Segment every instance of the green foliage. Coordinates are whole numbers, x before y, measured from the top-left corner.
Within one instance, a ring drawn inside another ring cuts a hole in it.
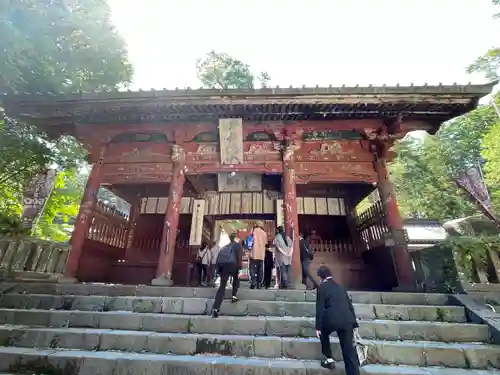
[[[255,78],[251,72],[249,66],[225,53],[219,53],[212,51],[206,54],[204,58],[198,60],[196,65],[197,75],[204,87],[215,89],[253,89]],[[267,72],[261,72],[258,78],[262,87],[266,87],[271,77]]]
[[[397,159],[390,166],[391,177],[395,185],[397,198],[402,213],[405,217],[438,219],[444,221],[474,214],[478,211],[463,195],[453,182],[449,171],[450,167],[446,163],[442,149],[441,141],[437,138],[428,136],[423,139],[416,139],[408,137],[398,144],[396,148],[398,155]]]
[[[0,236],[12,236],[25,235],[29,232],[23,227],[19,216],[6,215],[6,214],[0,211]]]
[[[0,92],[70,92],[78,90],[113,89],[119,84],[130,83],[133,70],[127,60],[124,42],[117,34],[110,21],[110,10],[105,0],[76,0],[72,1],[38,0],[2,0],[0,7],[0,79]]]
[[[78,214],[79,206],[82,198],[86,180],[86,176],[80,173],[75,169],[68,169],[59,173],[57,177],[54,189],[47,202],[43,211],[42,215],[35,228],[35,235],[40,238],[52,240],[60,242],[67,241],[71,232],[71,226],[67,223]]]
[[[0,93],[26,92],[31,93],[59,93],[120,88],[129,84],[132,76],[132,69],[128,61],[124,42],[117,34],[110,20],[110,10],[105,0],[77,0],[69,1],[47,0],[5,0],[0,2]],[[86,153],[74,138],[66,136],[53,140],[29,125],[6,119],[0,125],[0,214],[14,217],[20,214],[23,188],[36,173],[42,169],[56,165],[60,172],[56,188],[47,205],[37,233],[41,237],[59,239],[67,237],[53,221],[56,216],[61,220],[73,214],[79,203],[81,183],[76,183],[76,171],[85,161]]]
[[[484,167],[484,177],[490,189],[490,194],[492,198],[493,207],[496,212],[500,212],[500,121],[492,127],[489,130],[483,138],[481,154],[487,161]]]
[[[491,158],[485,153],[483,139],[491,139],[489,153],[500,152],[500,143],[494,137],[498,130],[497,126],[498,116],[492,106],[483,106],[463,116],[457,118],[443,125],[435,136],[425,136],[421,138],[407,137],[395,146],[398,156],[390,167],[391,174],[396,187],[399,204],[403,214],[408,217],[421,217],[439,219],[444,221],[477,214],[479,208],[472,203],[462,190],[457,187],[453,179],[459,172],[477,164],[487,158],[486,169],[494,171],[495,167],[490,165]],[[487,177],[486,181],[495,202],[500,203],[497,186]]]
[[[488,252],[491,251],[500,252],[500,236],[468,235],[463,236],[451,236],[441,245],[449,248],[458,255],[457,258],[457,263],[460,270],[468,281],[474,281],[475,277],[475,267],[486,272]]]
[[[488,79],[494,80],[499,78],[500,58],[500,48],[495,47],[488,50],[484,55],[477,58],[475,62],[470,65],[467,69],[468,73],[477,72],[483,72]],[[500,6],[500,0],[492,0],[492,4],[496,6]],[[500,18],[500,12],[493,15],[494,18]]]

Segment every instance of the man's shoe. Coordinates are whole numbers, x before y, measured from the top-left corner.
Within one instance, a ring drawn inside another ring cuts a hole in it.
[[[331,370],[335,369],[335,361],[333,359],[329,358],[322,361],[321,362],[321,367]]]
[[[213,309],[212,312],[212,317],[214,318],[218,318],[219,314],[219,310]]]
[[[236,296],[232,296],[231,302],[234,303],[238,302],[239,300]]]
[[[253,284],[251,284],[250,287],[250,289],[255,289],[255,285]]]

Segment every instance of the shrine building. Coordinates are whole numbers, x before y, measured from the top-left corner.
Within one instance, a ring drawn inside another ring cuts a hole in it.
[[[387,164],[396,156],[390,147],[410,131],[421,130],[434,134],[443,122],[475,109],[480,98],[490,93],[494,83],[484,85],[282,88],[215,90],[208,89],[64,94],[13,95],[5,97],[4,104],[7,116],[35,125],[50,136],[73,135],[83,144],[93,165],[73,232],[65,276],[78,281],[165,285],[191,285],[196,254],[202,242],[218,241],[221,233],[232,220],[246,225],[239,234],[246,235],[257,220],[263,221],[271,242],[278,225],[284,225],[288,234],[294,238],[293,271],[296,279],[300,279],[299,232],[310,233],[314,254],[313,271],[323,262],[332,268],[336,280],[353,290],[384,290],[413,285],[415,275],[394,190],[389,179]],[[124,215],[96,200],[99,187],[105,187],[130,204],[130,212]],[[377,188],[381,200],[364,213],[356,213],[356,205]]]

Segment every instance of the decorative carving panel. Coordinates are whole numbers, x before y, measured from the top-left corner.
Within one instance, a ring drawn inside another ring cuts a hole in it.
[[[255,162],[251,164],[249,163],[237,165],[226,165],[215,162],[197,162],[186,164],[187,169],[186,174],[196,174],[219,173],[239,172],[272,173],[281,173],[283,170],[283,166],[282,162]]]
[[[298,183],[318,182],[339,181],[361,181],[371,183],[377,181],[377,176],[373,168],[372,162],[361,162],[357,163],[347,162],[332,162],[328,163],[324,162],[299,162],[295,163],[296,181]]]
[[[209,162],[211,163],[219,161],[219,155],[217,143],[185,143],[186,155],[186,164],[201,162]]]
[[[230,173],[218,173],[218,188],[219,192],[242,192],[246,191],[251,192],[258,192],[262,190],[262,174],[244,173],[238,173],[233,175]]]
[[[313,161],[326,162],[324,161],[341,162],[370,162],[373,160],[373,156],[369,151],[368,141],[333,141],[315,142],[306,142],[302,143],[300,148],[295,153],[295,161],[305,161],[303,162]]]
[[[116,144],[110,144],[104,156],[104,161],[106,164],[113,163],[157,163],[170,162],[171,145],[164,143],[132,143],[122,144],[118,143]]]
[[[279,149],[279,144],[275,142],[244,142],[244,158],[245,162],[249,163],[263,161],[281,161],[281,155]]]
[[[138,183],[161,183],[170,181],[172,172],[172,165],[169,163],[138,163],[134,164],[104,164],[102,168],[102,184],[115,184]]]

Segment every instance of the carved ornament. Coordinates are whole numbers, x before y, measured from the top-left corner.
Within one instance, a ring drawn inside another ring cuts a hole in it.
[[[172,152],[171,159],[173,163],[177,164],[182,162],[183,160],[184,162],[185,154],[184,149],[182,146],[175,144],[172,147]]]
[[[166,160],[168,155],[156,152],[146,148],[143,149],[135,148],[129,152],[123,153],[119,159],[122,162],[126,162],[128,163],[140,161],[148,161],[148,159],[165,158]]]
[[[301,147],[292,141],[290,141],[286,143],[283,149],[283,160],[286,161],[292,161],[295,151],[299,149]]]
[[[171,164],[165,163],[155,164],[153,163],[149,163],[145,165],[135,164],[127,164],[117,167],[115,165],[111,165],[103,171],[103,183],[126,183],[130,182],[153,181],[164,182],[170,180],[172,172]]]
[[[316,160],[321,156],[325,157],[332,156],[336,157],[337,160],[345,159],[346,157],[351,160],[355,160],[356,158],[354,150],[351,148],[344,149],[341,143],[336,141],[325,142],[321,143],[319,149],[315,149],[310,151],[311,156],[309,156],[309,160]]]

